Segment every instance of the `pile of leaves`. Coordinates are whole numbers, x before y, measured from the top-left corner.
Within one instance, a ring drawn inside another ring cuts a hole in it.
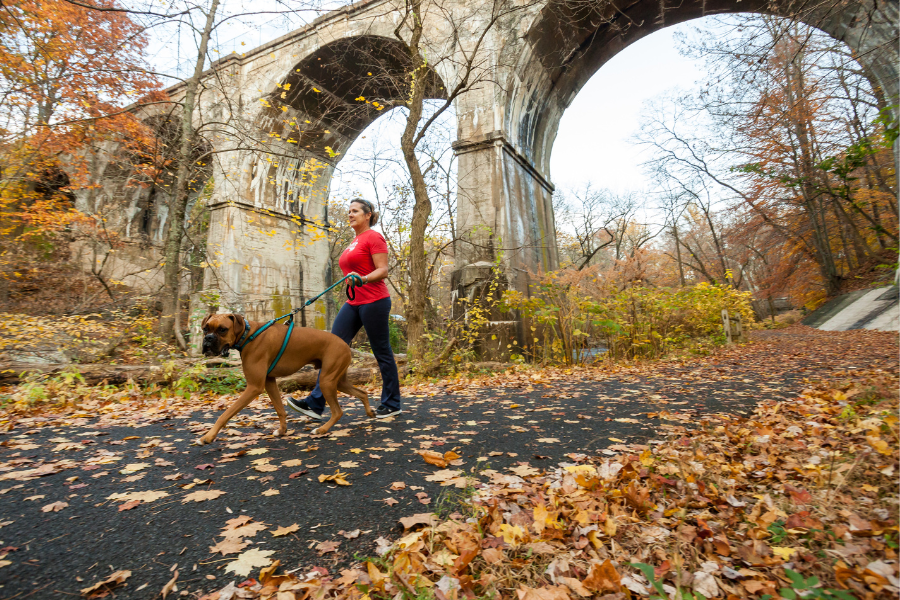
[[[113,360],[123,364],[148,362],[161,356],[168,356],[174,353],[174,349],[162,341],[155,333],[157,318],[149,307],[139,303],[128,310],[116,310],[101,314],[35,316],[26,314],[0,313],[0,361],[43,363],[88,363]]]
[[[828,383],[812,384],[793,400],[761,403],[751,416],[709,415],[693,429],[681,424],[666,425],[667,440],[648,445],[612,446],[597,457],[569,454],[570,461],[544,472],[523,461],[505,473],[485,469],[478,474],[489,479],[445,521],[427,513],[402,520],[403,535],[392,543],[380,539],[376,556],[335,576],[318,567],[305,574],[277,574],[279,563],[272,557],[257,576],[203,597],[207,600],[250,598],[354,600],[432,598],[439,600],[484,597],[524,600],[568,600],[596,595],[607,600],[641,597],[660,598],[862,598],[895,597],[900,591],[897,558],[897,515],[898,451],[897,376],[883,371],[851,371]],[[459,487],[459,477],[443,478],[437,477]]]

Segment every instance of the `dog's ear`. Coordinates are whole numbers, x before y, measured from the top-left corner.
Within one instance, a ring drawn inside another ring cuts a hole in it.
[[[238,314],[228,314],[229,318],[233,321],[233,331],[235,339],[239,339],[244,332],[245,326],[245,320],[242,315]]]
[[[213,315],[213,313],[211,313],[206,315],[202,321],[200,326],[201,330],[205,327],[208,321]]]

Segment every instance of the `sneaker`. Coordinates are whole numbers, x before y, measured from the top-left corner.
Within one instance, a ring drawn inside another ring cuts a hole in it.
[[[317,421],[322,421],[323,417],[321,413],[317,413],[303,400],[297,400],[290,396],[286,396],[284,400],[285,404],[297,412],[310,418]]]
[[[393,416],[402,413],[402,410],[399,408],[390,408],[384,405],[380,405],[375,412],[376,418],[385,418]]]

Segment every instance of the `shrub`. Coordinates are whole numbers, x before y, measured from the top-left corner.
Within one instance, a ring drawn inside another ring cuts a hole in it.
[[[682,288],[648,287],[637,283],[619,291],[605,291],[588,277],[565,272],[555,272],[545,276],[532,288],[530,298],[517,291],[506,291],[503,296],[504,309],[516,309],[530,321],[531,338],[526,352],[534,362],[559,362],[571,364],[585,361],[587,349],[604,344],[611,358],[658,358],[692,340],[718,337],[723,342],[721,311],[726,308],[732,315],[740,313],[748,326],[753,322],[750,293],[736,290],[730,286],[704,283]]]

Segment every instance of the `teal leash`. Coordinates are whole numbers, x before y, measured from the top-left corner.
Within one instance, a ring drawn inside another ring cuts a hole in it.
[[[294,309],[290,312],[269,321],[245,340],[244,339],[249,331],[249,324],[244,317],[244,322],[245,328],[240,340],[232,347],[240,352],[259,335],[267,329],[281,320],[287,318],[288,329],[279,352],[275,359],[267,371],[267,377],[278,363],[280,359],[285,351],[294,327],[294,315],[302,310],[335,288],[339,286],[347,279],[351,279],[352,283],[347,289],[347,295],[349,300],[355,300],[355,287],[366,284],[358,275],[351,274],[340,279],[318,295],[306,301],[301,308]]]

